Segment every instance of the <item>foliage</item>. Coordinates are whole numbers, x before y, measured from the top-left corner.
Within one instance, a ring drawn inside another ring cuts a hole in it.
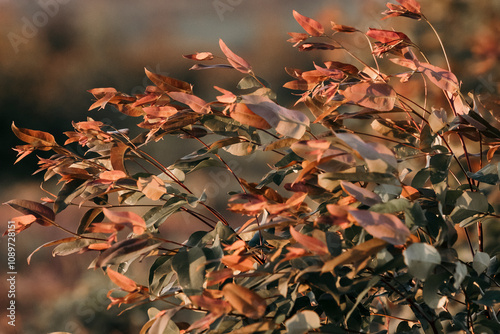
[[[110,307],[133,306],[155,301],[141,333],[301,333],[310,332],[329,333],[388,332],[390,319],[398,320],[395,333],[439,333],[445,331],[498,333],[499,265],[496,257],[484,252],[483,222],[498,218],[493,202],[500,174],[495,153],[500,146],[500,122],[490,104],[473,94],[462,95],[458,78],[449,70],[433,65],[405,33],[371,28],[366,34],[353,27],[332,23],[332,33],[325,32],[323,25],[294,11],[293,16],[305,32],[291,33],[289,41],[300,51],[346,52],[357,65],[331,60],[307,70],[286,68],[293,79],[283,86],[300,93],[296,104],[303,103],[314,118],[311,122],[305,112],[281,106],[267,83],[255,74],[251,65],[220,40],[220,47],[227,63],[211,63],[221,58],[207,51],[183,56],[199,62],[191,70],[234,69],[244,74],[236,93],[214,86],[219,93],[210,103],[194,94],[191,84],[145,70],[153,85],[133,97],[111,88],[90,89],[96,100],[89,109],[113,107],[125,115],[140,119],[138,136],[90,118],[73,124],[74,130],[64,133],[69,138],[61,146],[50,133],[11,126],[16,136],[26,144],[16,147],[20,160],[34,151],[51,151],[55,154],[38,162],[45,181],[58,176],[61,186],[58,194],[43,199],[43,203],[15,199],[6,203],[24,215],[13,218],[17,234],[35,223],[64,230],[71,236],[42,245],[34,251],[53,246],[53,256],[89,252],[97,253],[91,267],[103,270],[118,289],[109,291]],[[228,198],[228,210],[250,217],[238,228],[210,205],[206,193],[197,194],[185,183],[193,172],[216,166],[227,169],[242,189]],[[164,144],[173,136],[200,143],[200,148],[167,167],[145,151],[146,146]],[[259,151],[268,152],[274,161],[268,173],[255,183],[236,174],[226,159],[243,159]],[[183,243],[166,239],[160,225],[174,223],[180,211],[207,225],[208,231],[196,231]],[[384,18],[401,16],[429,23],[416,0],[398,0],[399,4],[387,4]],[[364,35],[371,49],[375,68],[349,50],[341,41],[356,34]],[[58,214],[70,206],[86,208],[75,232],[56,222]],[[147,279],[132,280],[133,261],[154,258]],[[464,261],[457,248],[458,231],[465,231],[473,262]],[[408,84],[422,92],[417,99],[401,93]],[[428,101],[434,95],[443,96],[444,106],[428,107]],[[478,226],[478,240],[473,240],[468,233],[469,226]],[[84,155],[75,153],[74,146],[88,148]],[[408,319],[401,315],[405,311],[414,315]],[[407,71],[394,73],[393,68]]]

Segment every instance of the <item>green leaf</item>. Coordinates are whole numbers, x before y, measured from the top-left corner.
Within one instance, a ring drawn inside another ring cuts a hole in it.
[[[252,76],[246,76],[239,81],[236,88],[246,90],[244,89],[261,88],[263,83],[265,87],[269,87],[269,84],[263,79],[257,76],[258,80]]]
[[[478,300],[474,301],[474,303],[487,306],[492,307],[496,304],[500,303],[500,291],[498,290],[487,290],[480,300]]]
[[[412,243],[407,249],[403,251],[404,258],[404,262],[408,267],[409,272],[414,276],[419,279],[426,279],[430,274],[436,265],[441,264],[441,257],[438,251],[431,245],[424,243]]]
[[[54,211],[56,214],[62,211],[77,197],[84,192],[85,188],[84,185],[86,180],[75,179],[65,183],[59,192],[55,201],[54,206]]]
[[[143,217],[148,228],[154,227],[156,229],[169,217],[176,212],[180,211],[180,208],[189,203],[186,199],[177,197],[172,197],[166,201],[164,205],[160,207],[155,207],[149,210]]]
[[[54,248],[52,252],[52,256],[65,256],[76,253],[80,251],[91,244],[105,242],[106,238],[106,235],[101,233],[85,233],[87,234],[82,234],[82,238],[78,238],[75,240],[69,242],[63,243]],[[102,240],[96,240],[100,238]]]
[[[447,300],[446,296],[442,296],[438,294],[440,288],[446,281],[450,279],[450,275],[447,271],[436,275],[430,275],[426,280],[423,289],[423,298],[425,302],[430,308],[435,309],[444,306]]]
[[[389,201],[385,203],[381,203],[374,205],[370,208],[370,211],[381,213],[395,213],[403,211],[409,209],[411,206],[411,204],[407,199],[403,198],[397,198],[399,199],[394,199]]]
[[[450,215],[451,220],[456,224],[466,225],[465,224],[464,220],[479,213],[487,213],[489,210],[489,204],[486,197],[482,194],[478,192],[472,192],[466,191],[456,200],[454,209]],[[467,221],[467,225],[471,225],[469,221]]]
[[[114,264],[120,264],[129,261],[134,260],[142,255],[144,255],[157,248],[161,245],[161,242],[150,238],[133,238],[121,241],[114,244],[109,248],[102,252],[96,260],[95,264],[96,268]]]
[[[179,283],[182,288],[184,293],[189,296],[194,295],[198,295],[202,293],[205,276],[205,266],[206,258],[202,249],[198,247],[193,247],[188,250],[182,249],[172,258],[172,268],[177,274]]]
[[[449,169],[452,157],[450,154],[436,154],[431,156],[430,161],[430,165],[429,169],[430,173],[430,180],[436,193],[438,200],[443,203],[445,202],[446,191],[448,184],[447,182],[448,178]]]
[[[467,175],[471,178],[477,181],[485,183],[494,185],[498,183],[499,181],[499,164],[495,163],[490,163],[475,173],[467,172]]]
[[[487,253],[483,252],[477,252],[474,256],[472,265],[473,269],[477,272],[478,275],[482,274],[488,267],[490,263],[490,257]]]

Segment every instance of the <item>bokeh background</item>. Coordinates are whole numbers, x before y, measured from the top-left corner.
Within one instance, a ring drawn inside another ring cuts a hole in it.
[[[92,102],[88,89],[99,87],[113,87],[127,94],[141,93],[149,83],[143,68],[193,83],[197,93],[210,99],[214,97],[213,84],[232,90],[241,75],[224,70],[188,71],[194,62],[182,58],[182,55],[206,50],[219,54],[218,41],[221,37],[232,50],[250,62],[258,75],[266,79],[277,92],[281,104],[292,106],[294,97],[281,87],[289,78],[283,67],[312,68],[312,61],[331,60],[348,61],[344,54],[335,51],[327,53],[308,52],[300,53],[287,42],[287,32],[303,32],[292,16],[293,8],[306,16],[315,18],[328,28],[331,21],[356,27],[364,31],[370,27],[402,30],[427,53],[433,63],[439,66],[445,66],[440,47],[431,30],[424,23],[402,18],[394,18],[382,21],[380,13],[385,9],[385,0],[295,0],[277,1],[255,0],[193,0],[183,1],[151,0],[142,2],[129,0],[87,1],[67,0],[0,0],[0,170],[0,202],[15,198],[38,200],[45,195],[40,186],[43,175],[31,175],[36,169],[36,157],[29,157],[13,167],[15,152],[10,148],[20,143],[10,130],[11,122],[21,127],[52,132],[60,143],[65,139],[62,132],[71,130],[71,120],[80,121],[88,117],[113,123],[117,127],[133,126],[134,122],[111,110],[87,111]],[[119,317],[116,310],[105,311],[108,303],[105,294],[111,287],[102,273],[84,270],[93,259],[86,255],[52,259],[49,248],[35,254],[31,265],[27,266],[25,258],[40,244],[64,236],[56,231],[35,226],[17,237],[16,333],[34,334],[65,330],[74,334],[91,333],[137,333],[145,320],[142,310],[129,312]],[[421,0],[423,11],[440,33],[451,61],[452,69],[463,82],[463,92],[474,91],[481,94],[493,94],[498,89],[500,44],[500,2],[489,0]],[[164,143],[165,147],[158,154],[170,157],[186,153],[186,145]],[[71,227],[77,224],[75,213],[70,210],[58,216],[59,224]],[[0,207],[0,229],[5,231],[7,219],[18,214],[4,205]],[[6,272],[6,238],[0,238],[1,278]],[[350,47],[366,51],[366,41],[360,37]],[[0,300],[6,300],[7,282],[2,278]],[[7,329],[4,305],[2,301],[0,327]],[[146,272],[138,280],[146,280]]]

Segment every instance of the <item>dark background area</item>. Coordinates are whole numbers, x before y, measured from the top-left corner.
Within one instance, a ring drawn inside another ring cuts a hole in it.
[[[218,45],[219,37],[236,53],[251,63],[257,75],[266,79],[277,92],[279,101],[290,108],[295,97],[281,87],[289,78],[283,67],[313,68],[312,61],[332,60],[349,61],[340,51],[300,53],[287,42],[287,32],[303,32],[292,16],[292,9],[321,22],[328,31],[331,22],[354,26],[363,31],[369,27],[402,30],[423,49],[435,65],[445,67],[440,46],[426,23],[403,18],[395,18],[379,21],[386,2],[377,0],[254,1],[220,0],[175,1],[155,0],[144,2],[127,0],[97,1],[26,1],[2,0],[0,5],[0,168],[1,202],[16,198],[36,200],[45,195],[39,187],[43,175],[30,175],[36,168],[37,159],[34,154],[13,167],[15,153],[11,147],[21,144],[9,129],[13,121],[19,127],[42,130],[54,134],[60,144],[67,138],[61,133],[72,130],[71,122],[83,120],[88,117],[113,123],[116,127],[130,127],[137,123],[112,110],[88,111],[93,96],[86,91],[97,87],[111,87],[128,94],[141,93],[150,83],[144,73],[144,68],[192,83],[196,93],[211,100],[214,96],[213,84],[232,90],[241,77],[240,73],[222,70],[202,71],[187,71],[194,63],[181,55],[206,50],[221,55]],[[28,267],[25,260],[29,253],[42,243],[64,235],[37,226],[17,236],[17,333],[42,333],[59,330],[75,333],[136,333],[145,320],[142,312],[131,312],[117,318],[116,311],[105,312],[108,302],[104,295],[111,287],[101,273],[84,270],[93,259],[86,255],[52,259],[49,250],[43,250],[33,258],[33,263]],[[482,94],[494,94],[499,82],[498,59],[500,52],[500,2],[488,0],[421,0],[422,10],[440,33],[451,61],[452,70],[463,82],[463,92],[472,91]],[[164,143],[162,150],[154,152],[168,158],[188,153],[184,145]],[[1,232],[5,230],[8,219],[17,213],[3,205],[0,209]],[[72,225],[75,212],[70,210],[58,216],[58,223]],[[351,46],[366,55],[366,39],[359,37]],[[5,254],[6,242],[2,237],[0,254]],[[0,300],[4,300],[5,280],[1,285]],[[5,322],[3,304],[0,312],[3,329]],[[2,255],[2,276],[5,271],[6,256]]]

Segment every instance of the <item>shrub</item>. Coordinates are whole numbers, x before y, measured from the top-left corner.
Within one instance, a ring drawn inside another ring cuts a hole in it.
[[[214,86],[219,93],[210,103],[195,95],[191,84],[145,70],[153,85],[133,97],[110,88],[90,89],[96,100],[89,109],[113,107],[123,114],[140,119],[138,136],[92,119],[75,123],[64,145],[59,145],[50,133],[11,126],[15,135],[26,144],[16,147],[18,161],[34,151],[53,151],[53,155],[38,162],[45,181],[57,176],[62,183],[59,192],[41,203],[14,199],[6,203],[24,215],[13,218],[16,234],[36,223],[61,229],[70,236],[41,245],[36,251],[53,245],[53,256],[95,251],[97,256],[90,267],[103,270],[118,289],[109,291],[110,307],[155,302],[141,333],[179,333],[196,332],[219,333],[345,333],[388,332],[390,319],[396,322],[390,330],[400,333],[434,333],[457,331],[494,333],[500,331],[496,305],[500,300],[498,259],[484,251],[483,223],[498,218],[493,195],[500,179],[495,154],[500,142],[500,121],[475,94],[462,95],[459,81],[448,66],[443,68],[430,64],[422,50],[403,33],[391,30],[371,29],[365,33],[353,27],[333,23],[329,33],[315,20],[294,12],[294,17],[305,32],[290,33],[290,42],[300,51],[345,52],[353,59],[354,65],[333,60],[314,65],[314,69],[286,69],[293,79],[283,86],[299,93],[297,103],[304,104],[311,114],[279,105],[267,82],[255,74],[250,64],[219,40],[225,63],[212,64],[218,58],[209,51],[183,56],[200,62],[191,69],[233,69],[245,75],[237,86],[239,94]],[[186,182],[196,171],[211,167],[225,168],[241,188],[227,197],[228,210],[248,217],[244,224],[231,222],[209,202],[206,193],[195,193]],[[172,136],[199,143],[200,147],[167,167],[145,150],[146,146],[166,145]],[[263,150],[272,163],[268,172],[255,182],[237,174],[231,162],[257,153]],[[208,230],[194,232],[184,243],[171,240],[161,233],[161,224],[174,223],[181,212],[206,225]],[[398,0],[399,4],[388,3],[384,18],[401,16],[429,23],[416,0]],[[346,47],[343,41],[354,35],[364,35],[372,51],[374,67]],[[75,232],[55,221],[58,214],[70,206],[78,206],[85,211]],[[148,277],[132,281],[133,261],[153,258]],[[458,231],[464,231],[471,255],[458,251]],[[84,155],[75,153],[74,142],[88,150]],[[468,227],[477,225],[478,239],[468,234]],[[413,95],[400,93],[410,87]],[[439,104],[429,106],[430,99]]]

